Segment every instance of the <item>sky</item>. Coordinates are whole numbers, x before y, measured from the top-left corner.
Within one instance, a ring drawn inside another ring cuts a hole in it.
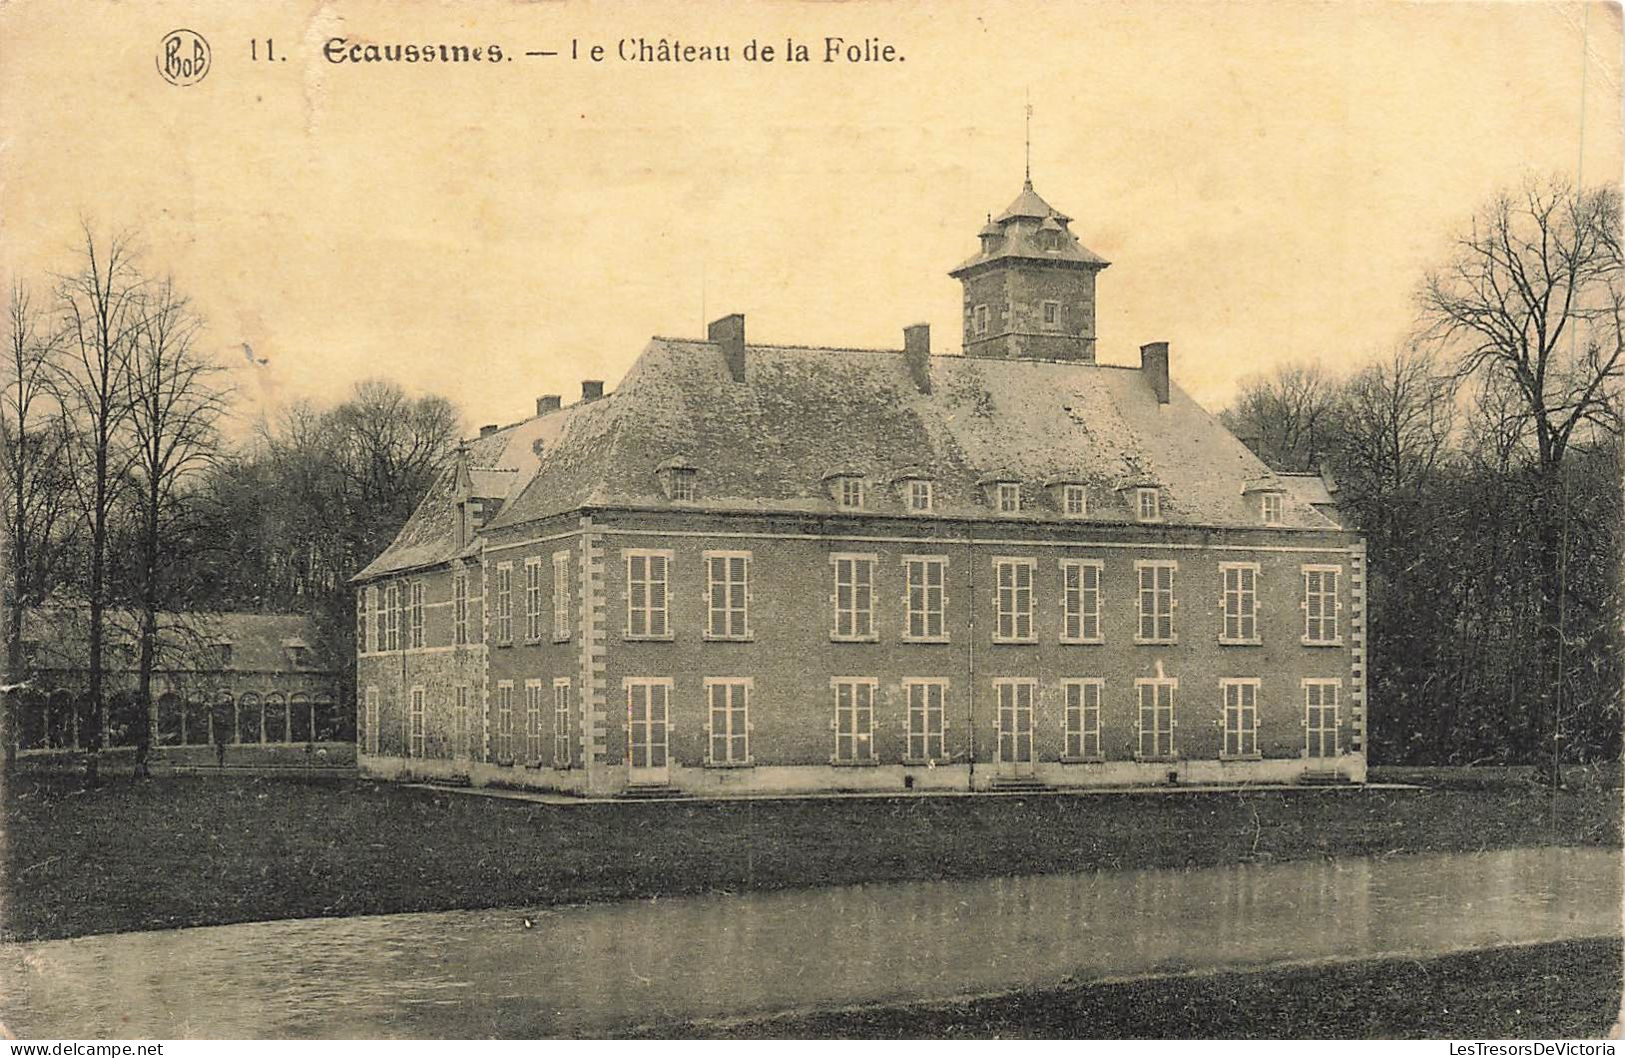
[[[7,54],[0,77],[0,275],[42,285],[72,262],[78,222],[137,231],[147,271],[172,274],[206,320],[203,343],[229,367],[247,415],[300,399],[339,400],[357,380],[378,375],[455,401],[469,426],[523,419],[543,392],[578,396],[582,378],[619,379],[652,335],[701,335],[706,319],[743,311],[752,342],[899,348],[904,325],[929,321],[937,352],[959,351],[959,289],[946,272],[975,251],[977,229],[1021,190],[1029,101],[1032,180],[1088,247],[1112,261],[1098,288],[1100,359],[1133,365],[1144,342],[1170,341],[1172,379],[1210,408],[1223,407],[1243,379],[1295,360],[1341,370],[1380,355],[1402,340],[1413,318],[1412,291],[1481,202],[1535,174],[1618,181],[1621,170],[1619,7],[1552,3],[845,3],[673,4],[352,2],[248,4],[15,0],[0,9]],[[499,45],[502,63],[333,65],[323,47],[333,40]],[[618,41],[637,37],[730,46],[731,63],[632,64],[614,58]],[[184,26],[210,42],[213,64],[199,83],[172,86],[156,70],[160,40]],[[902,61],[820,63],[827,36],[892,44]],[[812,63],[743,62],[750,39],[782,50],[787,36],[810,46]],[[608,48],[605,62],[569,57],[572,44]]]

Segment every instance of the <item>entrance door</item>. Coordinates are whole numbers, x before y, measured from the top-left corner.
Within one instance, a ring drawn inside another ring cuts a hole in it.
[[[1032,682],[1002,682],[997,684],[998,722],[998,750],[997,771],[1000,776],[1032,776],[1035,772],[1033,746],[1033,698],[1035,686]]]
[[[1305,684],[1306,706],[1306,756],[1312,759],[1338,757],[1338,685],[1334,682],[1313,682]]]
[[[633,683],[628,685],[629,769],[629,782],[634,785],[647,784],[661,785],[669,782],[668,724],[669,686],[663,683]]]

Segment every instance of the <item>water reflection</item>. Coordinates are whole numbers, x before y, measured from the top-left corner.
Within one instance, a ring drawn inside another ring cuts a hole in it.
[[[865,885],[806,891],[691,898],[537,911],[459,912],[280,922],[87,938],[0,948],[0,1010],[14,1033],[38,1037],[458,1037],[580,1035],[705,1016],[960,994],[1165,970],[1257,965],[1293,959],[1441,950],[1619,933],[1622,865],[1617,849],[1533,849],[1202,869],[1121,871],[993,880]]]

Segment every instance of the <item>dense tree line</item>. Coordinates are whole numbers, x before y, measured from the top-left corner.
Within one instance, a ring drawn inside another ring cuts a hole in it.
[[[1620,211],[1618,189],[1578,190],[1558,180],[1499,197],[1482,209],[1454,242],[1448,259],[1420,281],[1416,326],[1400,352],[1342,378],[1301,363],[1249,381],[1223,418],[1265,461],[1282,470],[1328,470],[1368,541],[1370,554],[1370,720],[1373,759],[1385,762],[1558,761],[1617,757],[1621,747],[1621,410],[1620,378],[1625,368],[1625,295],[1618,239]]]
[[[233,430],[236,403],[222,363],[206,352],[204,323],[172,281],[147,272],[129,235],[101,236],[87,225],[67,270],[33,285],[19,282],[9,292],[4,363],[0,365],[0,480],[4,486],[5,732],[8,759],[15,753],[19,706],[29,681],[28,616],[39,606],[80,608],[89,619],[83,662],[88,684],[77,724],[93,763],[118,726],[140,744],[157,737],[151,682],[163,649],[160,614],[189,611],[247,611],[309,614],[317,624],[316,660],[340,673],[341,697],[354,685],[349,578],[388,544],[454,449],[459,431],[455,410],[441,397],[410,398],[391,382],[363,381],[335,406],[296,403],[251,431]],[[132,695],[107,685],[115,618],[134,631],[136,684]],[[114,701],[131,700],[133,716],[113,717]]]

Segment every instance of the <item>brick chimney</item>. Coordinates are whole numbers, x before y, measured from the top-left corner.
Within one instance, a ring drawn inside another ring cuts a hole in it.
[[[581,399],[583,403],[592,401],[602,397],[604,384],[603,380],[583,380],[581,384]]]
[[[1169,346],[1167,342],[1155,342],[1141,346],[1141,370],[1156,396],[1158,404],[1168,404],[1170,399],[1169,368]]]
[[[561,396],[557,394],[548,394],[537,397],[536,402],[536,415],[540,416],[561,409]]]
[[[914,383],[921,393],[928,393],[932,392],[929,371],[930,343],[930,329],[928,324],[917,324],[904,328],[904,354],[907,368]]]
[[[480,426],[480,436],[484,437],[492,435],[500,429],[499,424],[489,424]]]
[[[721,318],[711,323],[708,328],[708,341],[719,346],[731,377],[734,382],[745,382],[745,317],[741,314],[735,313]]]

